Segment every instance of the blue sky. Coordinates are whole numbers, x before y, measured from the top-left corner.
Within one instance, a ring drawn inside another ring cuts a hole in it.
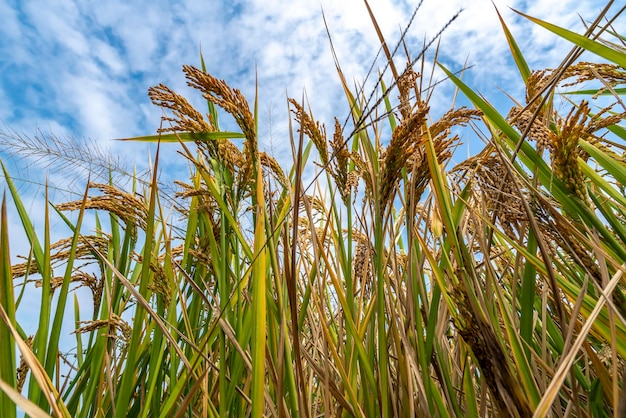
[[[37,130],[80,139],[87,137],[126,155],[139,152],[136,147],[109,141],[114,138],[154,133],[162,112],[151,104],[146,94],[148,87],[161,82],[188,94],[180,69],[182,64],[199,64],[199,47],[203,50],[209,72],[241,90],[253,101],[256,70],[258,76],[262,142],[272,136],[279,153],[286,126],[285,94],[300,98],[305,87],[316,116],[330,124],[334,115],[345,117],[346,109],[330,53],[321,14],[324,9],[344,72],[349,79],[362,80],[378,49],[378,42],[362,1],[303,1],[257,0],[188,2],[174,1],[129,2],[118,0],[104,2],[1,0],[0,7],[3,23],[0,32],[0,127],[31,135]],[[416,53],[424,37],[429,38],[461,7],[466,8],[459,18],[444,34],[442,48],[444,62],[458,70],[465,61],[474,66],[469,76],[475,86],[488,95],[499,87],[507,89],[517,77],[506,57],[506,45],[491,1],[425,0],[407,36]],[[507,6],[572,29],[582,29],[578,14],[589,21],[596,16],[605,1],[524,1],[495,1],[533,66],[556,65],[566,50],[554,48],[556,37],[514,15]],[[393,46],[417,2],[370,0],[388,43]],[[436,105],[448,106],[450,98],[442,98]]]

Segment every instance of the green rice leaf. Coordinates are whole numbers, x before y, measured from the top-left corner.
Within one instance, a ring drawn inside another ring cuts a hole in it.
[[[0,415],[10,418],[16,417],[15,401],[11,402],[12,397],[10,391],[16,389],[16,354],[15,345],[9,328],[3,324],[0,324],[0,350],[3,354],[0,357],[0,381],[4,386],[0,387],[4,390],[0,394]],[[9,242],[8,219],[6,205],[6,193],[3,193],[0,216],[0,305],[7,314],[7,319],[11,324],[15,325],[15,305],[13,289],[13,279],[11,269],[11,262],[9,250]],[[5,390],[5,386],[9,388]]]
[[[215,132],[209,132],[195,133],[191,132],[169,133],[162,133],[154,135],[142,136],[127,138],[121,138],[116,140],[125,141],[149,142],[154,143],[158,142],[167,143],[192,142],[196,141],[205,142],[222,139],[242,139],[246,137],[243,133],[235,132],[229,132],[217,131]]]
[[[626,69],[626,55],[615,48],[612,48],[592,39],[555,25],[514,10],[515,12],[540,26],[545,28],[559,36],[579,46],[584,49],[610,61]]]

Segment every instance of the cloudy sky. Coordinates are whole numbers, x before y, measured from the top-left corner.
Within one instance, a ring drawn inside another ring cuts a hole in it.
[[[252,102],[255,83],[258,76],[262,144],[281,150],[285,144],[286,114],[285,94],[300,98],[305,88],[316,116],[330,124],[334,115],[345,118],[347,110],[336,74],[322,17],[324,12],[345,75],[351,80],[362,82],[378,51],[378,41],[362,0],[329,0],[141,1],[111,0],[103,2],[63,0],[0,0],[0,40],[0,128],[33,136],[38,130],[62,137],[88,138],[119,153],[145,161],[141,147],[110,141],[114,138],[151,134],[158,128],[161,111],[150,103],[146,93],[149,86],[162,82],[186,95],[200,105],[200,96],[186,89],[181,70],[183,64],[199,65],[199,50],[203,51],[209,72],[241,90]],[[497,95],[497,88],[519,89],[518,77],[507,56],[507,47],[491,0],[425,0],[406,36],[413,54],[417,54],[424,39],[430,39],[460,8],[466,8],[442,37],[442,60],[452,70],[459,70],[466,61],[473,68],[467,76],[472,84],[488,95]],[[556,37],[513,13],[510,7],[574,30],[582,30],[581,18],[591,21],[605,4],[605,0],[496,0],[495,4],[518,39],[532,67],[557,65],[569,47],[555,48]],[[369,0],[389,45],[394,46],[419,1]],[[451,98],[437,95],[442,106],[448,106]]]

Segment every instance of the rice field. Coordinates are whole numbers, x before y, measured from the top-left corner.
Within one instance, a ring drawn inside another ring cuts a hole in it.
[[[329,127],[314,119],[315,104],[289,98],[293,160],[287,167],[258,147],[258,101],[206,72],[205,66],[184,65],[182,77],[206,100],[207,109],[195,109],[189,100],[162,83],[149,89],[150,100],[166,112],[157,135],[125,139],[158,143],[150,182],[132,178],[129,190],[91,181],[76,202],[50,202],[43,213],[28,213],[4,163],[5,184],[0,230],[0,416],[10,418],[24,411],[31,417],[219,417],[422,416],[445,417],[626,417],[625,373],[626,341],[626,137],[625,120],[626,40],[611,24],[619,16],[603,14],[581,35],[525,15],[536,24],[571,42],[558,69],[531,69],[503,19],[501,24],[526,95],[503,113],[463,81],[458,68],[427,68],[426,51],[436,49],[437,36],[422,50],[397,59],[403,48],[383,48],[388,63],[372,93],[351,86],[336,60],[350,118],[340,114]],[[429,102],[435,88],[428,73],[441,70],[472,106],[456,106],[434,119]],[[179,158],[186,159],[189,169],[166,193],[157,179],[164,145],[178,142]],[[24,292],[31,285],[42,287],[36,334],[28,336],[16,318]],[[11,229],[19,222],[32,247],[21,264],[11,263]],[[478,136],[484,143],[480,151],[452,165],[452,158],[464,134]],[[75,312],[72,356],[59,349],[67,310]],[[64,222],[74,234],[50,243],[51,220]],[[97,213],[98,229],[84,230],[83,218]],[[219,123],[228,114],[239,129],[226,132]],[[91,301],[78,300],[74,292],[78,285],[89,290]],[[33,226],[34,217],[45,219],[45,232],[39,235]],[[15,205],[20,220],[8,220],[7,205]],[[93,316],[81,317],[80,305],[93,306]],[[303,180],[311,172],[317,173],[313,181]]]

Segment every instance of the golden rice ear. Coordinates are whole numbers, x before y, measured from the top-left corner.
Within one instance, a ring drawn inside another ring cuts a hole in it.
[[[589,113],[588,102],[582,101],[580,105],[572,109],[566,118],[561,121],[558,128],[557,134],[553,136],[553,140],[551,148],[551,157],[552,169],[555,175],[562,181],[569,192],[575,195],[589,205],[590,204],[588,195],[581,171],[578,163],[578,159],[580,151],[578,144],[581,139],[586,139],[585,122]]]
[[[306,112],[300,104],[290,97],[289,102],[295,109],[293,112],[302,132],[312,140],[320,156],[320,160],[323,166],[327,165],[329,161],[328,146],[325,129],[324,125],[314,121],[310,114]]]
[[[568,87],[584,83],[590,81],[595,81],[600,80],[606,86],[600,89],[594,98],[597,97],[610,87],[617,86],[626,82],[626,71],[618,65],[614,64],[602,63],[581,62],[567,68],[561,78],[561,87]],[[570,78],[574,78],[574,80],[564,82]]]
[[[354,287],[356,293],[359,289],[361,292],[361,297],[369,297],[371,294],[374,268],[372,263],[373,257],[373,250],[371,242],[366,236],[359,234],[354,236],[357,243],[356,246],[354,258],[352,264],[355,282],[359,285]]]
[[[511,178],[509,173],[503,165],[501,159],[496,155],[492,155],[484,158],[476,170],[477,180],[477,188],[481,191],[482,195],[479,199],[485,206],[488,213],[496,215],[498,220],[504,231],[508,236],[517,238],[515,231],[521,233],[520,229],[527,220],[527,216],[520,198],[513,183],[515,179]]]
[[[526,81],[526,100],[527,108],[532,114],[536,109],[540,102],[536,99],[538,95],[545,91],[547,86],[552,80],[553,71],[548,69],[544,70],[532,71]]]
[[[188,80],[187,84],[192,87],[201,91],[205,99],[215,104],[231,114],[242,131],[246,139],[244,150],[247,160],[254,161],[258,152],[258,146],[254,118],[251,112],[247,101],[239,89],[231,89],[225,81],[220,80],[197,68],[189,65],[184,65],[183,70]]]
[[[355,173],[357,177],[357,181],[354,182],[358,184],[358,178],[362,178],[365,184],[364,196],[364,200],[368,201],[372,201],[373,197],[373,185],[374,183],[369,171],[366,163],[361,156],[357,153],[351,153],[351,158],[355,165]]]
[[[319,122],[315,122],[310,114],[306,112],[298,102],[291,98],[288,100],[294,108],[293,112],[302,132],[311,139],[319,154],[322,167],[333,177],[343,201],[347,204],[350,198],[351,191],[354,182],[348,183],[348,162],[350,158],[350,153],[347,148],[343,135],[341,126],[337,118],[335,118],[335,129],[330,144],[327,138],[325,126]]]
[[[21,392],[25,383],[30,368],[22,355],[20,357],[20,364],[16,371],[17,379],[17,383],[16,387],[19,393]],[[32,349],[34,336],[31,335],[27,338],[24,341],[28,347]]]
[[[235,179],[240,199],[250,192],[249,187],[253,181],[253,169],[256,165],[259,152],[256,132],[255,121],[247,101],[240,90],[230,88],[226,82],[218,79],[203,71],[193,66],[183,65],[183,71],[187,79],[188,85],[202,92],[205,99],[221,108],[232,115],[245,137],[243,153],[236,146],[226,139],[219,139],[197,143],[200,149],[209,156],[223,162],[230,171]]]
[[[554,133],[549,128],[543,124],[539,118],[533,118],[533,112],[528,109],[523,109],[514,105],[510,110],[506,118],[509,123],[521,132],[526,132],[528,129],[527,139],[536,141],[538,153],[541,153],[544,149],[548,149],[552,146]],[[530,130],[528,127],[532,120],[532,123]]]
[[[107,237],[92,235],[85,235],[83,240],[78,242],[75,257],[78,259],[89,260],[93,260],[92,246],[97,248],[103,254],[107,254],[109,242],[109,238]],[[64,263],[69,258],[72,240],[71,238],[66,238],[58,241],[50,246],[51,250],[54,252],[51,256],[51,263],[57,265]],[[14,264],[12,267],[12,276],[14,279],[39,273],[38,264],[31,261],[29,262]],[[85,243],[90,241],[92,247]]]
[[[400,76],[398,79],[397,86],[399,93],[399,104],[398,108],[401,114],[403,119],[410,117],[412,109],[412,106],[410,102],[411,95],[411,91],[417,88],[417,81],[421,75],[415,72],[412,67],[408,67]]]
[[[384,157],[382,166],[381,183],[381,192],[380,196],[383,207],[385,207],[391,203],[393,199],[393,194],[401,175],[402,169],[406,167],[409,160],[418,147],[426,141],[426,137],[423,131],[429,109],[426,104],[421,104],[417,108],[408,118],[403,120],[399,126],[397,126],[393,133],[388,147],[384,152]]]
[[[261,166],[265,167],[270,173],[274,175],[280,186],[286,189],[289,189],[289,181],[286,176],[284,172],[278,163],[276,159],[265,152],[262,152],[259,154]]]
[[[212,124],[206,121],[200,112],[199,112],[182,96],[178,94],[163,84],[148,88],[148,94],[153,104],[164,109],[169,109],[175,114],[173,118],[163,116],[163,121],[167,122],[171,125],[157,130],[157,132],[191,132],[196,133],[211,132],[215,130]]]
[[[335,128],[333,137],[330,142],[330,145],[334,158],[331,162],[332,164],[331,173],[336,183],[344,204],[348,205],[351,195],[351,191],[356,185],[355,181],[356,172],[351,177],[348,171],[350,156],[345,139],[344,139],[341,126],[337,118],[335,118]]]
[[[452,109],[445,113],[439,120],[435,122],[428,128],[432,139],[438,163],[443,164],[452,157],[452,147],[460,138],[456,135],[450,136],[452,126],[464,126],[472,120],[477,119],[482,115],[481,110],[462,108]],[[430,170],[422,147],[417,146],[414,151],[407,161],[406,166],[410,173],[410,180],[406,188],[412,188],[412,190],[407,192],[407,196],[411,196],[413,210],[416,210],[418,204],[430,180]]]
[[[452,171],[460,188],[470,183],[472,192],[467,200],[468,211],[466,217],[468,232],[471,236],[479,236],[484,228],[486,223],[491,224],[493,219],[505,235],[513,239],[518,239],[526,232],[528,225],[528,216],[524,207],[523,199],[530,200],[530,194],[524,183],[512,178],[510,173],[506,168],[501,157],[488,146],[483,151],[459,164]],[[501,251],[492,246],[491,250]],[[519,184],[515,185],[516,180]]]
[[[109,330],[109,334],[106,335],[111,338],[120,339],[125,343],[129,341],[132,333],[132,328],[124,319],[113,313],[109,319],[105,319],[81,321],[80,324],[84,325],[77,329],[72,333],[79,334],[87,333],[105,327]]]
[[[105,210],[118,216],[128,225],[136,225],[142,229],[146,229],[148,209],[144,201],[132,194],[124,192],[117,188],[106,184],[91,183],[87,186],[92,189],[99,189],[103,195],[88,197],[85,207],[87,209],[92,209]],[[62,204],[56,206],[58,210],[65,211],[79,210],[83,201],[74,201]]]

